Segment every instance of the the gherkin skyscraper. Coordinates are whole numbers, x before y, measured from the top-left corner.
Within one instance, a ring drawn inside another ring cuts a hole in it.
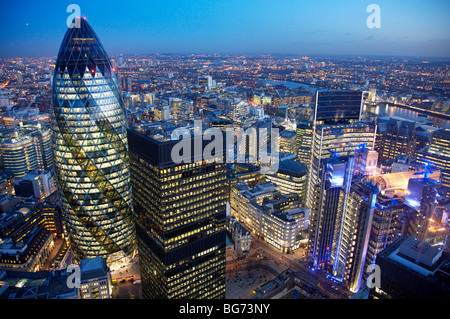
[[[61,45],[56,62],[53,86],[53,146],[58,188],[66,229],[72,249],[77,257],[81,259],[99,256],[109,258],[113,253],[129,255],[134,252],[135,234],[132,209],[126,123],[126,118],[117,80],[108,56],[93,29],[84,18],[78,18],[80,23],[67,30]]]

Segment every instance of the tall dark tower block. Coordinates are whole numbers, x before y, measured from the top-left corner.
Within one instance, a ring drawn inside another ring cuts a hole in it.
[[[227,195],[226,162],[219,158],[224,156],[218,153],[216,158],[208,160],[193,157],[189,163],[174,163],[171,156],[174,147],[179,141],[158,139],[144,131],[138,131],[129,129],[128,134],[129,141],[134,210],[136,218],[136,234],[141,274],[143,297],[151,299],[216,299],[225,297],[226,199]]]

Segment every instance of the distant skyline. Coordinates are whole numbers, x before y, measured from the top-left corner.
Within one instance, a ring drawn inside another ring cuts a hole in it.
[[[450,0],[421,1],[417,0],[379,1],[348,0],[342,1],[320,0],[316,1],[278,0],[179,1],[175,0],[159,1],[74,0],[66,1],[13,1],[8,0],[0,2],[0,58],[56,56],[67,27],[66,21],[72,12],[65,12],[69,4],[77,4],[81,10],[81,16],[86,17],[98,35],[109,55],[166,53],[181,54],[278,54],[313,55],[367,55],[439,57],[450,58]],[[369,15],[365,8],[374,2],[381,8],[381,27],[371,29],[365,24]]]

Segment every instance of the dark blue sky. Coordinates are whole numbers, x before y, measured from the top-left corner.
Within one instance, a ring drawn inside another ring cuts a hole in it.
[[[145,1],[121,0],[97,0],[43,1],[1,0],[0,5],[0,57],[15,57],[56,56],[66,28],[66,21],[71,13],[66,11],[68,5],[74,3],[80,6],[82,16],[86,17],[102,41],[109,55],[157,53],[280,53],[306,55],[393,55],[450,57],[450,0],[345,0],[341,1],[331,0],[304,1],[300,0],[191,0],[149,0]],[[381,28],[368,29],[366,22],[368,15],[365,8],[372,3],[377,3],[381,9]]]

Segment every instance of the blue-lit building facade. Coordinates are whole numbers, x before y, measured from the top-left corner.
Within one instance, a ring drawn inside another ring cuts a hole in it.
[[[307,199],[307,205],[310,209],[309,234],[307,249],[307,257],[312,268],[325,270],[336,279],[342,282],[349,290],[357,291],[364,280],[364,272],[376,199],[378,192],[374,187],[363,180],[362,176],[368,174],[376,165],[376,154],[373,150],[376,129],[374,125],[360,122],[363,103],[363,91],[327,90],[316,90],[312,127],[311,156],[309,166],[309,175]]]
[[[366,260],[374,214],[376,207],[376,200],[378,193],[378,188],[356,177],[348,186],[341,189],[341,195],[343,199],[342,209],[342,213],[339,217],[338,234],[335,246],[333,260],[333,274],[342,279],[345,285],[350,291],[357,292],[361,287],[363,283],[366,270]]]
[[[425,176],[424,178],[411,178],[408,183],[407,193],[405,197],[405,204],[411,208],[409,216],[407,232],[411,235],[422,240],[426,240],[427,235],[430,222],[430,220],[433,216],[435,210],[436,204],[438,182]]]
[[[318,236],[320,232],[324,231],[322,223],[327,220],[323,214],[328,214],[325,208],[325,203],[331,200],[331,194],[335,193],[332,206],[337,205],[340,189],[344,183],[344,168],[339,168],[339,174],[337,174],[338,166],[330,164],[329,159],[337,155],[342,158],[347,157],[353,157],[357,148],[363,143],[367,143],[369,147],[373,146],[373,141],[375,132],[375,128],[371,125],[359,123],[354,124],[330,125],[317,125],[313,139],[313,143],[309,175],[307,199],[307,207],[310,208],[310,221],[308,247],[308,254],[312,262],[315,266],[326,267],[330,260],[331,248],[332,241],[327,240],[325,244],[319,244],[320,240]],[[327,170],[331,170],[329,186],[325,186]],[[324,248],[327,252],[319,252]],[[328,257],[320,257],[320,255]]]
[[[416,156],[417,162],[422,164],[427,165],[431,164],[434,168],[440,170],[441,172],[440,180],[441,184],[441,193],[445,194],[446,198],[450,198],[450,129],[441,129],[434,132],[430,141],[430,145],[418,151]]]
[[[348,175],[352,173],[352,163],[351,158],[336,158],[326,159],[321,162],[319,190],[316,209],[312,219],[310,215],[310,227],[308,243],[308,252],[311,264],[314,268],[330,270],[332,265],[334,248],[337,241],[338,232],[336,231],[339,227],[342,209],[342,195],[341,190],[344,186],[344,181]]]

